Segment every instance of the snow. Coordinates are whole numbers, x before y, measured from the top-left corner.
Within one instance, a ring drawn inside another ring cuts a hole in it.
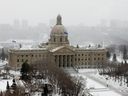
[[[7,63],[8,65],[8,61],[4,60],[6,61],[0,60],[0,68],[3,68]]]
[[[65,46],[60,46],[55,48],[49,51],[54,52],[64,47]]]
[[[119,50],[115,50],[117,62],[122,63],[123,62],[124,63],[123,55]],[[110,58],[109,61],[113,61],[113,53],[112,53]],[[128,62],[128,58],[126,61]]]
[[[10,43],[14,42],[21,43],[32,43],[36,41],[25,39],[27,40],[17,39],[13,40],[15,39],[9,39],[5,41],[1,41],[0,43]]]
[[[12,85],[12,79],[5,79],[7,80],[2,79],[2,81],[0,78],[0,91],[5,91],[6,90],[7,82],[8,81],[9,82],[9,86]]]
[[[95,81],[88,78],[87,81],[87,87],[92,95],[97,96],[121,96],[121,95],[108,88],[107,87],[102,85],[103,84],[98,83]],[[90,89],[93,88],[95,89]]]
[[[78,73],[74,73],[70,71],[71,76],[72,75],[76,75],[77,77],[79,76],[83,77],[86,82],[87,83],[84,83],[86,87],[85,90],[88,90],[89,93],[94,96],[122,96],[123,92],[122,95],[119,89],[118,91],[118,87],[116,90],[117,85],[113,85],[112,83],[107,83],[109,82],[105,81],[106,80],[98,76],[97,71],[96,69],[80,69],[77,71],[79,71]],[[115,86],[114,88],[112,87]],[[98,79],[100,78],[100,80]]]
[[[96,71],[97,70],[92,69],[94,70],[91,69],[90,71],[88,68],[88,72],[85,68],[84,70],[81,71],[83,72],[80,72],[81,75],[86,76],[87,80],[87,88],[91,90],[90,91],[90,93],[94,95],[95,96],[103,96],[104,93],[104,96],[122,96],[119,94],[121,94],[119,89],[118,89],[118,85],[116,84],[111,83],[115,81],[108,82],[104,77],[99,75]],[[93,88],[95,89],[91,89],[89,88]],[[85,69],[85,73],[84,71]],[[92,74],[91,72],[92,70]],[[117,92],[118,91],[118,94]]]
[[[21,75],[20,72],[21,71],[15,71],[11,70],[8,72],[16,77]]]

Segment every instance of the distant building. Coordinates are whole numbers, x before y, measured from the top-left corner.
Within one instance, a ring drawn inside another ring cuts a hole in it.
[[[9,62],[10,66],[14,67],[15,68],[20,68],[24,61],[25,62],[27,60],[29,64],[30,64],[39,60],[47,59],[52,59],[55,64],[60,67],[70,67],[74,66],[80,68],[94,68],[98,65],[104,64],[106,61],[106,49],[99,47],[101,48],[90,48],[92,47],[86,48],[82,48],[71,46],[70,45],[68,38],[68,33],[66,29],[63,25],[62,23],[62,19],[60,15],[57,16],[57,21],[55,26],[53,27],[51,31],[50,38],[48,41],[48,43],[44,44],[38,48],[30,48],[26,49],[22,48],[16,49],[10,49],[9,52]]]

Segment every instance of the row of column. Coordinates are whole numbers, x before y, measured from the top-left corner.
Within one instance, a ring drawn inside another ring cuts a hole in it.
[[[74,55],[55,55],[55,60],[56,64],[60,67],[72,67],[74,63]]]

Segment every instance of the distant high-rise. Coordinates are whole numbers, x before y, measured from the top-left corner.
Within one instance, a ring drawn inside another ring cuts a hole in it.
[[[13,27],[18,29],[19,27],[20,29],[20,21],[16,19],[14,21]]]

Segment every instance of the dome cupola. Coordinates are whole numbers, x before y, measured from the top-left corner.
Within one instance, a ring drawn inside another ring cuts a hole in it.
[[[62,20],[61,15],[58,15],[57,17],[57,21],[56,25],[62,25],[62,23],[61,18]]]

